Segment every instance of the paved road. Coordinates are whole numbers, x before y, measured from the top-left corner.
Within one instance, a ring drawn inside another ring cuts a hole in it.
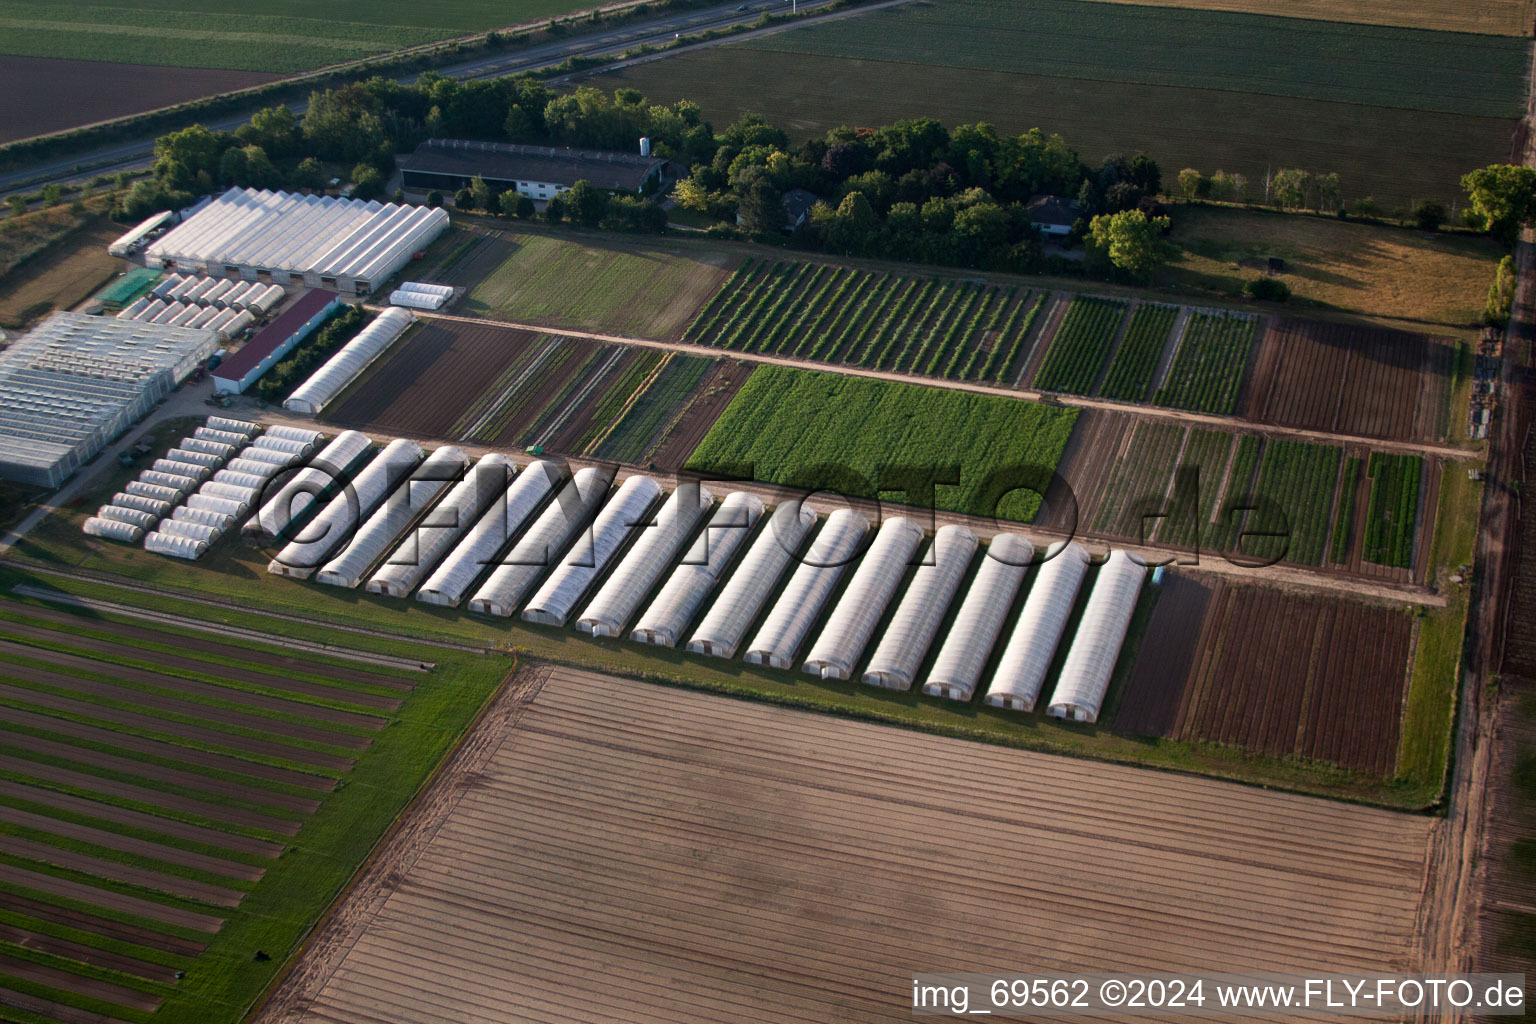
[[[558,65],[571,58],[611,56],[642,45],[665,46],[678,36],[751,23],[768,11],[783,9],[782,0],[752,0],[743,11],[737,10],[739,3],[728,3],[698,11],[672,15],[593,34],[583,35],[435,69],[446,77],[470,80],[537,71]],[[92,151],[0,175],[0,198],[14,192],[33,192],[41,175],[61,183],[75,183],[125,170],[142,170],[152,165],[154,136],[150,135],[128,142],[106,145]],[[245,122],[247,115],[203,122],[212,130],[232,130]],[[815,11],[830,5],[834,0],[799,0],[800,11]],[[690,50],[744,37],[737,35],[684,48]],[[287,106],[300,115],[307,109],[307,101],[295,101]],[[398,78],[409,84],[421,77],[414,73]]]

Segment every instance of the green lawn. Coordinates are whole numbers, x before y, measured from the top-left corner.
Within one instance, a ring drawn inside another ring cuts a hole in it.
[[[954,476],[937,487],[934,499],[938,509],[1029,522],[1040,507],[1040,495],[1029,490],[1009,490],[1030,483],[1042,490],[1062,455],[1078,412],[1019,400],[763,365],[755,371],[695,451],[687,466],[708,473],[752,474],[756,480],[866,497],[905,489],[899,478],[921,476],[939,482],[944,475],[927,475],[946,466]],[[923,504],[917,495],[906,495],[904,501]]]
[[[61,5],[50,0],[0,0],[0,53],[167,66],[274,72],[298,72],[429,42],[515,24],[537,21],[597,5],[574,0],[455,0],[449,3],[423,4],[397,0],[368,3],[346,0],[321,7],[298,0],[256,0],[233,9],[190,0],[128,0],[86,5]]]

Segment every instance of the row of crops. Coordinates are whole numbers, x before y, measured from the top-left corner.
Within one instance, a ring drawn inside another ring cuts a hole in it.
[[[1405,569],[1411,566],[1418,513],[1419,493],[1423,462],[1419,456],[1372,453],[1369,463],[1370,490],[1363,551],[1363,560],[1377,564]]]
[[[1143,401],[1151,388],[1157,368],[1179,312],[1177,307],[1142,302],[1136,309],[1126,330],[1125,336],[1111,363],[1103,384],[1097,393],[1104,398],[1135,402]]]
[[[1119,300],[1090,296],[1079,296],[1072,301],[1052,341],[1034,382],[1038,388],[1083,395],[1090,394],[1110,353],[1127,311],[1127,303]]]
[[[1155,397],[1155,403],[1162,406],[1223,415],[1235,415],[1242,381],[1256,337],[1257,318],[1251,315],[1197,310],[1189,317],[1167,378]]]
[[[598,440],[590,453],[600,458],[641,465],[652,453],[675,417],[681,415],[687,398],[717,363],[712,358],[672,354],[638,394],[631,395],[612,430]]]
[[[1342,455],[1340,447],[1285,440],[1271,440],[1266,444],[1255,494],[1260,504],[1253,518],[1266,520],[1265,527],[1285,535],[1264,540],[1253,553],[1263,556],[1288,544],[1285,557],[1289,561],[1313,565],[1321,565],[1328,538],[1331,515]],[[1275,518],[1271,510],[1278,510],[1284,518]]]
[[[1153,421],[1143,421],[1138,424],[1124,453],[1116,465],[1097,510],[1091,527],[1095,532],[1145,543],[1150,541],[1159,525],[1158,517],[1163,513],[1187,432],[1183,425]]]
[[[1340,494],[1330,546],[1329,562],[1336,564],[1347,564],[1355,520],[1355,511],[1359,480],[1363,460],[1358,457],[1351,457],[1346,460],[1340,488]]]
[[[1045,297],[1029,290],[977,282],[914,277],[812,263],[747,259],[705,305],[684,334],[684,341],[748,353],[768,354],[846,364],[958,380],[1001,383],[1010,380]]]

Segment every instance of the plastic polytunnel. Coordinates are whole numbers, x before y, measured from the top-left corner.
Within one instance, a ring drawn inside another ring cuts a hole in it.
[[[371,514],[402,479],[411,473],[422,460],[424,452],[418,443],[404,439],[393,440],[355,476],[346,487],[325,501],[323,506],[268,565],[268,572],[305,579],[329,559],[348,539],[357,525]]]
[[[87,535],[132,544],[138,543],[144,536],[144,529],[137,525],[119,520],[93,516],[86,519],[82,526],[82,531]]]
[[[177,472],[170,472],[162,471],[157,469],[143,471],[139,477],[139,481],[145,484],[162,486],[177,490],[183,495],[195,491],[200,481],[194,477]]]
[[[321,431],[309,428],[303,428],[284,425],[275,425],[268,428],[264,433],[263,437],[295,441],[308,444],[316,444],[324,438]]]
[[[241,450],[237,457],[241,461],[258,461],[271,464],[281,469],[306,461],[303,455],[274,448],[252,444]]]
[[[367,582],[367,591],[403,598],[431,571],[497,496],[504,495],[516,467],[506,456],[494,452],[482,458],[405,537]]]
[[[545,625],[563,626],[591,585],[647,519],[647,514],[661,495],[660,485],[650,477],[636,475],[626,480],[598,514],[590,530],[583,533],[561,559],[554,571],[534,595],[521,613],[524,620]]]
[[[848,566],[855,558],[870,524],[863,515],[850,509],[839,509],[830,515],[780,594],[744,655],[746,662],[785,669],[790,667],[809,630]]]
[[[729,495],[715,511],[705,529],[690,547],[654,599],[637,620],[629,636],[633,641],[674,648],[704,601],[714,589],[737,553],[745,543],[762,516],[765,504],[750,492],[738,491]]]
[[[282,471],[283,466],[278,463],[245,458],[241,456],[230,460],[220,472],[227,472],[256,477],[265,482]]]
[[[156,532],[147,534],[143,538],[144,548],[149,552],[192,560],[200,559],[208,548],[208,542],[184,536]]]
[[[362,524],[346,547],[315,574],[316,582],[349,588],[356,588],[386,556],[400,537],[425,515],[445,492],[462,478],[469,462],[468,457],[457,447],[445,446],[438,449],[392,490],[386,499]]]
[[[1076,543],[1058,542],[1049,548],[1032,585],[1018,620],[1003,649],[985,698],[988,705],[1024,711],[1032,711],[1088,569],[1088,551]]]
[[[124,492],[118,492],[112,496],[109,504],[119,507],[138,509],[152,514],[158,517],[162,517],[169,514],[173,506],[172,501]]]
[[[154,473],[167,476],[176,476],[192,479],[197,485],[211,477],[212,472],[208,467],[171,459],[156,459],[151,468]],[[141,473],[141,479],[151,479],[149,473]]]
[[[221,534],[232,528],[235,519],[233,515],[205,509],[200,509],[183,506],[175,509],[171,519],[178,521],[187,521],[213,527]]]
[[[368,436],[356,430],[347,430],[338,434],[307,466],[284,481],[263,504],[258,514],[244,525],[241,532],[252,542],[266,544],[289,538],[308,521],[319,508],[372,454],[372,442]],[[263,450],[253,445],[241,454],[247,458],[261,458]]]
[[[848,679],[906,573],[924,537],[923,527],[913,519],[896,517],[883,523],[806,658],[802,671],[825,678]]]
[[[529,592],[548,572],[597,512],[608,492],[613,477],[594,467],[588,467],[577,472],[500,562],[470,600],[468,608],[471,612],[506,617],[513,615]]]
[[[206,510],[238,518],[248,510],[246,503],[236,501],[211,495],[193,494],[186,499],[185,509]]]
[[[556,464],[536,460],[522,470],[466,534],[452,549],[417,592],[416,599],[425,603],[450,607],[457,606],[506,545],[520,533],[563,479],[563,470]]]
[[[1100,568],[1047,710],[1050,716],[1089,723],[1096,721],[1146,577],[1146,566],[1136,555],[1116,549]]]
[[[313,453],[315,447],[313,443],[281,438],[263,436],[254,441],[246,451],[251,452],[271,452],[285,455],[291,458],[302,459]]]
[[[242,433],[203,426],[196,428],[191,436],[195,439],[220,442],[237,446],[245,446],[249,441],[250,437]]]
[[[196,540],[201,540],[211,544],[220,536],[221,531],[213,526],[189,520],[172,520],[163,520],[158,526],[156,532],[172,535],[189,537]]]
[[[862,677],[864,684],[900,690],[910,689],[952,600],[966,574],[978,546],[977,536],[968,528],[955,523],[938,529],[929,550],[921,558],[917,569],[870,660]]]
[[[992,540],[949,629],[923,687],[924,694],[962,701],[971,700],[1034,556],[1035,547],[1022,536],[1003,533]]]
[[[160,518],[142,510],[112,505],[104,505],[97,510],[97,518],[116,520],[137,526],[144,530],[148,530],[154,527]]]
[[[286,409],[308,415],[315,415],[411,326],[415,318],[403,308],[391,308],[382,312],[296,389],[284,403]]]
[[[178,487],[167,486],[141,480],[127,482],[124,488],[125,493],[166,501],[174,505],[181,502],[187,493]]]
[[[652,522],[640,524],[638,537],[576,621],[576,629],[596,636],[619,637],[641,602],[670,567],[713,501],[713,494],[696,482],[686,480],[666,499]]]
[[[780,504],[724,586],[688,642],[687,651],[728,659],[734,657],[749,627],[756,618],[791,562],[795,559],[817,522],[816,511],[796,499]]]

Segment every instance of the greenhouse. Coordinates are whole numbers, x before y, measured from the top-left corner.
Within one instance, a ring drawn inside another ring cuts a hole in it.
[[[355,527],[369,516],[404,477],[412,473],[425,456],[421,446],[413,441],[396,438],[353,477],[347,487],[327,500],[324,505],[268,565],[268,572],[306,579],[332,556],[351,534]]]
[[[779,505],[763,531],[759,534],[688,642],[687,651],[722,658],[733,658],[748,629],[768,600],[788,566],[794,561],[817,522],[815,509],[795,499]]]
[[[417,592],[417,600],[431,604],[450,607],[457,606],[487,568],[495,563],[496,557],[535,515],[562,480],[564,475],[559,465],[536,460],[518,473],[512,482],[453,549]]]
[[[522,612],[523,620],[545,625],[563,626],[594,581],[626,545],[636,530],[645,525],[648,512],[661,496],[661,486],[651,477],[635,475],[622,484],[595,519],[591,528],[581,534]]]
[[[977,572],[959,608],[921,691],[928,695],[967,702],[971,700],[1034,556],[1034,548],[1024,537],[1003,533],[990,542]]]
[[[401,542],[367,582],[366,590],[399,598],[407,596],[450,550],[494,499],[507,493],[509,480],[516,471],[515,465],[504,455],[493,453],[481,458]]]
[[[424,248],[448,227],[450,217],[443,209],[232,187],[145,248],[146,265],[190,273],[329,288],[349,294],[366,294],[409,263],[414,253]]]
[[[597,513],[608,493],[613,478],[595,466],[577,471],[523,536],[502,559],[471,599],[468,609],[475,613],[505,617],[515,614],[527,594],[547,573],[556,560],[572,543]]]
[[[252,542],[266,544],[290,538],[318,509],[310,506],[326,499],[373,454],[372,443],[368,436],[356,430],[347,430],[340,433],[303,469],[285,481],[262,506],[258,515],[244,525],[241,532]],[[243,453],[246,457],[256,457],[264,442],[270,440],[264,436]],[[282,439],[270,439],[275,443],[296,444]]]
[[[910,689],[951,603],[968,570],[978,546],[977,536],[968,527],[952,524],[938,529],[867,666],[861,680],[868,685],[900,690]]]
[[[1099,571],[1047,710],[1049,715],[1074,721],[1092,723],[1096,721],[1136,607],[1146,575],[1146,566],[1138,557],[1122,550],[1111,552]]]
[[[1088,571],[1089,557],[1087,550],[1075,543],[1059,542],[1050,547],[1032,585],[1019,618],[1002,652],[985,698],[988,705],[1024,711],[1033,710],[1057,647],[1076,603],[1078,592]]]
[[[748,662],[786,670],[790,667],[808,632],[848,566],[856,557],[870,524],[863,515],[850,509],[839,509],[830,515],[776,601],[743,658]]]
[[[610,576],[602,585],[576,622],[576,629],[596,636],[619,637],[642,600],[649,594],[674,561],[713,502],[713,494],[696,482],[689,481],[681,484],[664,502],[651,523],[640,524],[639,535]]]
[[[59,311],[16,339],[0,355],[0,477],[44,487],[56,487],[145,414],[219,347],[214,332],[160,326]]]
[[[298,387],[284,403],[284,408],[305,415],[316,415],[370,364],[387,350],[414,322],[414,317],[404,309],[390,308],[381,313]]]
[[[456,447],[446,446],[437,449],[392,489],[386,498],[363,522],[344,549],[317,571],[316,582],[349,589],[356,588],[387,555],[400,537],[424,516],[444,493],[463,477],[470,459]]]
[[[895,517],[883,523],[806,658],[802,671],[825,678],[848,679],[913,561],[913,557],[924,540],[925,532],[919,523],[910,518]]]
[[[640,616],[630,634],[633,641],[671,648],[676,646],[682,634],[708,596],[713,592],[737,553],[745,544],[764,512],[764,503],[750,492],[738,491],[730,494],[715,511],[705,529],[686,553],[649,606]]]

